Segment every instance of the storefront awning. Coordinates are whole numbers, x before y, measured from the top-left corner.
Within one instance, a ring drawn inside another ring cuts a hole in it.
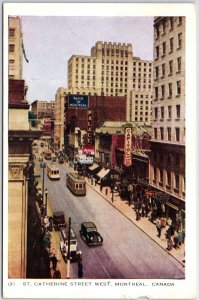
[[[107,169],[103,168],[98,174],[97,172],[97,176],[101,178],[104,178],[110,171],[110,169]]]
[[[93,165],[89,167],[89,170],[93,171],[94,170],[98,168],[100,166],[97,164],[93,164]]]

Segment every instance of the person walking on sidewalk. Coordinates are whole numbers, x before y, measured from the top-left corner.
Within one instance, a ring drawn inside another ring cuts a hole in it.
[[[78,262],[78,278],[82,278],[83,276],[83,265],[80,259]]]
[[[167,248],[165,248],[169,251],[172,250],[172,249],[174,245],[172,236],[168,236],[167,241]]]
[[[161,231],[162,229],[160,217],[158,217],[156,221],[156,226],[158,233],[158,235],[156,236],[161,237]]]
[[[54,254],[51,258],[52,263],[52,267],[53,271],[55,271],[57,267],[57,263],[58,261],[56,255]]]

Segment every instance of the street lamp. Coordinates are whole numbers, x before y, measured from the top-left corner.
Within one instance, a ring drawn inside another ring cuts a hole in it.
[[[45,203],[46,211],[46,215],[48,215],[47,210],[47,199],[48,191],[46,187],[45,192]]]

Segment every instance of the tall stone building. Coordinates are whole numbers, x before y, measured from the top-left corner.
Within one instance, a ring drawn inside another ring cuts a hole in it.
[[[152,107],[153,87],[153,63],[152,61],[142,60],[138,57],[134,57],[133,60],[133,84],[132,95],[130,98],[130,121],[133,121],[141,123],[145,123],[150,124],[151,122]]]
[[[118,43],[97,42],[91,50],[91,56],[87,56],[73,55],[68,62],[68,89],[74,94],[78,93],[83,94],[87,93],[101,95],[102,93],[106,96],[127,96],[126,120],[135,120],[134,112],[135,114],[134,105],[135,99],[133,99],[136,93],[132,93],[134,81],[139,81],[138,74],[133,71],[133,60],[134,62],[132,44],[126,44]],[[143,61],[142,66],[143,64],[142,72],[138,73],[144,78],[141,78],[143,83],[142,88],[138,85],[133,89],[138,93],[140,89],[149,94],[148,90],[151,94],[152,83],[150,89],[147,81],[152,80],[148,75],[149,69],[152,70],[151,62]],[[147,114],[149,109],[150,104],[147,104]],[[140,121],[140,117],[136,117],[136,121]],[[146,81],[146,86],[144,89],[144,81]],[[134,64],[138,63],[136,58]],[[147,118],[147,122],[150,122],[149,118]],[[142,121],[146,121],[144,117]],[[150,75],[152,78],[152,73]]]
[[[53,118],[54,117],[55,107],[55,101],[37,100],[35,100],[31,105],[31,109],[34,114],[38,119],[48,117],[48,118],[51,117]]]
[[[12,79],[18,79],[18,80],[22,79],[23,67],[23,63],[22,42],[22,36],[21,19],[18,17],[9,17],[8,20],[9,25],[8,40],[8,59],[9,59],[8,63],[9,71],[8,69],[9,78]]]
[[[150,161],[150,185],[159,190],[165,192],[169,195],[169,200],[165,203],[166,213],[172,215],[174,219],[179,209],[181,213],[185,210],[185,17],[154,17],[154,84],[153,115],[152,126],[153,130],[152,134],[151,149],[152,155]]]
[[[67,90],[61,87],[57,90],[55,97],[55,110],[54,119],[55,117],[54,124],[54,144],[56,147],[56,149],[63,150],[64,146],[64,141],[65,123],[65,99],[67,94]]]

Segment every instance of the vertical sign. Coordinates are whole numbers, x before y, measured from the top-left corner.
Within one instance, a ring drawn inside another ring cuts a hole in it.
[[[87,143],[88,145],[92,145],[92,110],[90,109],[88,109],[87,114]]]
[[[128,167],[132,165],[132,158],[131,154],[132,144],[132,128],[128,127],[125,128],[125,133],[124,150],[124,164],[127,168]]]

